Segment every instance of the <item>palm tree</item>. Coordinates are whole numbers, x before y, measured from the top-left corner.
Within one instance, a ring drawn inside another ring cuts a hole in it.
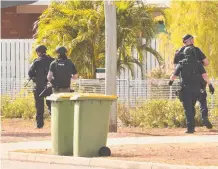
[[[104,62],[104,14],[103,7],[100,2],[89,2],[67,1],[63,3],[53,2],[52,4],[41,16],[38,23],[38,27],[36,36],[37,38],[37,42],[40,42],[46,39],[46,44],[49,48],[53,50],[57,45],[62,45],[66,46],[69,50],[68,54],[75,64],[81,75],[88,78],[95,78],[95,71],[96,67],[101,66]]]
[[[144,73],[142,67],[144,61],[143,52],[147,51],[153,54],[157,59],[160,64],[162,63],[162,59],[159,53],[153,49],[150,45],[151,39],[155,36],[156,30],[156,26],[154,21],[152,17],[152,13],[158,9],[151,7],[145,5],[141,2],[128,1],[124,2],[117,3],[117,17],[118,23],[117,21],[118,27],[117,31],[118,39],[117,37],[118,57],[118,63],[117,61],[118,68],[118,72],[126,68],[129,69],[133,77],[134,69],[134,64],[138,65],[141,70],[142,74],[142,78],[144,77]],[[136,48],[139,55],[139,59],[134,58],[132,55],[132,49]]]
[[[104,55],[105,51],[105,34],[104,11],[103,2],[91,1],[65,1],[63,2],[53,2],[49,8],[43,12],[37,23],[36,43],[40,43],[44,42],[50,50],[49,52],[54,54],[54,50],[57,45],[64,45],[69,49],[68,54],[75,64],[79,72],[79,74],[86,78],[95,78],[95,71],[97,67],[104,67],[105,61]],[[130,2],[117,2],[117,45],[118,57],[117,66],[118,72],[126,67],[133,73],[133,65],[137,64],[141,69],[143,60],[142,54],[143,50],[150,52],[159,58],[159,54],[149,46],[149,41],[155,34],[155,25],[151,13],[152,9],[141,3]],[[136,48],[140,55],[139,61],[132,56],[131,49]],[[141,44],[142,39],[146,39],[147,43]]]

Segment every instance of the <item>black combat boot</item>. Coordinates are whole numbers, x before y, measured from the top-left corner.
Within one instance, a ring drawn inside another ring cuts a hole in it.
[[[191,134],[195,132],[195,126],[189,123],[187,126],[187,131],[184,133]]]
[[[191,134],[195,132],[195,130],[193,128],[191,129],[188,128],[186,132],[184,133]]]
[[[213,127],[213,126],[209,120],[208,118],[204,118],[203,121],[203,125],[207,127],[207,129],[212,129]]]

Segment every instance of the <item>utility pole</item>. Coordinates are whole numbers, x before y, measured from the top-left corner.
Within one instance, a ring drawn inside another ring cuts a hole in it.
[[[117,66],[117,39],[116,20],[116,7],[113,1],[107,0],[109,1],[104,1],[105,19],[105,52],[106,64],[105,62],[106,68],[106,91],[105,91],[107,95],[117,95],[116,90],[116,86]],[[112,108],[110,114],[110,120],[109,131],[112,132],[117,132],[117,103],[115,100],[112,104]]]

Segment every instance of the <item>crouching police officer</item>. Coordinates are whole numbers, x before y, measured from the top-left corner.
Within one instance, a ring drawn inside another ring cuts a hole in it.
[[[65,47],[61,46],[56,48],[56,52],[58,55],[58,59],[52,62],[50,66],[47,78],[48,80],[52,85],[54,93],[59,92],[70,92],[71,77],[73,79],[77,79],[78,75],[77,76],[77,71],[74,65],[70,59],[68,59],[66,53],[67,53],[67,49]]]
[[[194,133],[195,131],[195,123],[194,119],[195,115],[195,105],[200,96],[200,94],[202,79],[202,77],[209,86],[210,92],[212,94],[214,93],[214,89],[208,78],[205,70],[202,64],[198,61],[195,47],[191,46],[189,46],[184,49],[184,55],[185,59],[182,60],[177,66],[173,74],[171,75],[169,85],[172,85],[173,81],[175,80],[176,76],[180,76],[181,92],[181,101],[182,101],[185,112],[187,124],[187,129],[186,133]]]
[[[184,46],[178,50],[176,52],[174,58],[174,64],[176,68],[177,63],[178,65],[180,61],[184,59],[184,49],[188,46],[192,46],[195,48],[195,52],[197,56],[197,60],[201,63],[204,65],[202,66],[208,66],[209,64],[209,62],[205,55],[199,48],[194,46],[194,38],[192,35],[188,34],[187,34],[182,37],[183,42]],[[201,89],[201,95],[198,100],[200,104],[200,111],[202,120],[204,125],[209,129],[213,128],[212,127],[212,125],[208,118],[208,114],[207,99],[206,84],[204,80],[202,78]]]
[[[35,50],[38,56],[38,58],[34,60],[34,61],[31,66],[28,73],[29,77],[34,80],[35,85],[33,90],[35,102],[35,106],[37,111],[36,114],[36,128],[42,128],[44,125],[44,121],[43,117],[44,113],[44,97],[39,97],[40,94],[44,89],[47,84],[47,75],[49,68],[50,63],[54,60],[53,58],[45,54],[47,49],[44,45],[38,45]],[[46,104],[48,108],[49,114],[51,111],[51,102],[46,100]]]

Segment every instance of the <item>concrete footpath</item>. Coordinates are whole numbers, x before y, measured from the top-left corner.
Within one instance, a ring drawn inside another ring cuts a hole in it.
[[[51,149],[51,141],[34,141],[32,142],[5,143],[1,144],[1,159],[8,160],[28,161],[33,162],[41,162],[53,164],[63,164],[79,166],[101,167],[111,169],[129,169],[127,168],[136,169],[218,169],[218,166],[194,166],[176,165],[162,164],[158,163],[138,162],[127,161],[117,160],[111,160],[103,158],[89,158],[75,157],[63,156],[47,155],[27,153],[13,152],[11,151],[22,149]],[[218,135],[209,135],[197,136],[193,135],[189,136],[170,136],[136,137],[112,138],[108,138],[107,146],[117,145],[136,144],[154,144],[175,143],[211,143],[218,142]]]

